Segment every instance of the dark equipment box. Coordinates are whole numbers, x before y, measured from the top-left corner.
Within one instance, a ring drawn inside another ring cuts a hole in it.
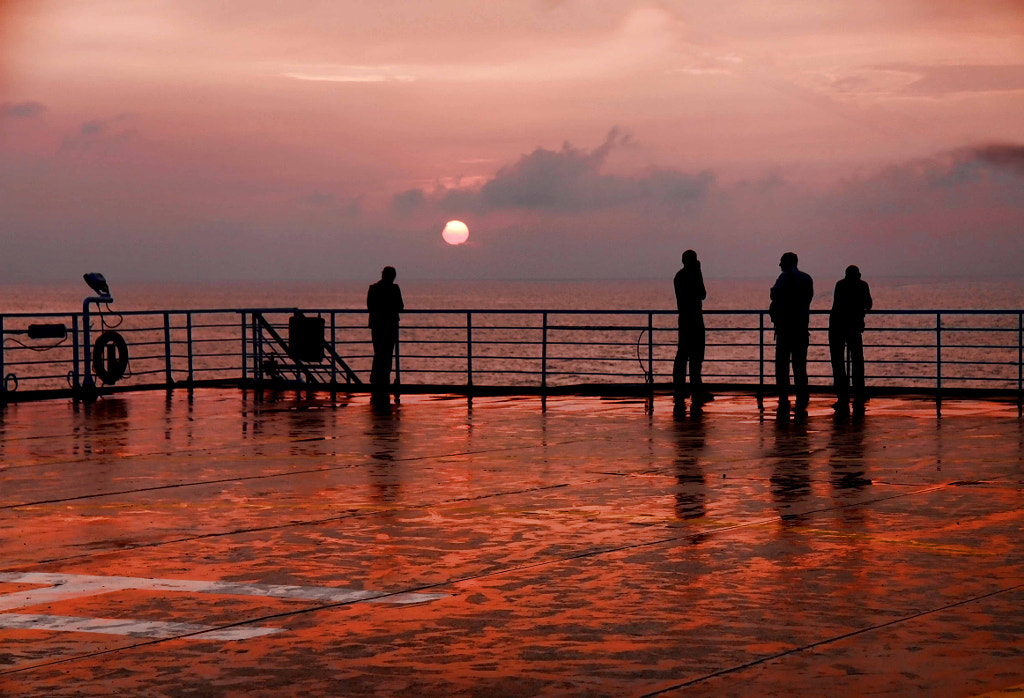
[[[298,361],[317,363],[322,361],[325,355],[325,320],[321,317],[307,317],[300,313],[296,313],[289,318],[289,336],[288,340],[289,352],[292,358]]]

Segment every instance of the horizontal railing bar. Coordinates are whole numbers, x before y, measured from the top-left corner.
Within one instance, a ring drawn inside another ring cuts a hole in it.
[[[130,348],[131,347],[164,346],[166,344],[162,341],[134,341],[129,343]],[[174,345],[182,345],[186,343],[182,341],[172,341],[171,344]]]
[[[587,332],[601,331],[604,332],[616,331],[627,332],[634,332],[647,331],[648,327],[645,325],[630,326],[626,325],[619,326],[597,325],[587,325],[569,326],[549,325],[548,331]]]
[[[51,365],[55,363],[66,363],[70,359],[66,359],[61,362],[46,360],[31,360],[9,361],[5,361],[5,367],[7,368],[21,366],[46,365]]]
[[[943,349],[981,349],[1005,351],[1011,351],[1015,352],[1019,349],[1017,345],[1004,345],[960,344],[947,344],[943,343]]]
[[[415,373],[416,374],[442,374],[465,375],[465,369],[446,369],[408,368],[410,369],[403,368],[402,371],[403,375]]]
[[[935,349],[935,344],[884,344],[876,344],[863,344],[865,350],[873,348],[886,348],[909,349]],[[932,328],[931,333],[933,336],[936,330]]]
[[[943,331],[956,332],[975,332],[998,333],[1007,334],[1011,333],[1015,334],[1019,332],[1019,328],[998,327],[989,326],[979,327],[964,327],[943,325]]]
[[[133,334],[139,334],[153,332],[163,331],[163,326],[157,327],[150,327],[146,326],[142,327],[125,327],[119,326],[114,328],[110,327],[103,328],[99,327],[91,327],[92,332],[100,332],[108,330],[114,330],[124,333],[129,332]],[[183,328],[171,328],[184,330],[186,328],[182,327]]]
[[[591,315],[677,315],[678,311],[669,309],[554,309],[546,308],[524,309],[488,309],[454,308],[450,309],[407,309],[402,312],[406,315],[463,315],[468,314],[515,315],[564,315],[568,316]],[[217,314],[291,314],[301,310],[305,314],[349,314],[366,315],[366,309],[277,307],[263,308],[236,308],[133,310],[109,310],[104,313],[122,317],[156,315],[188,315],[197,316]],[[1022,309],[886,309],[872,311],[868,316],[905,315],[933,316],[937,314],[954,316],[1003,315],[1019,315]],[[63,317],[79,317],[82,313],[56,312],[15,312],[1,314],[4,318]],[[704,315],[767,315],[769,310],[765,309],[703,309]],[[831,312],[826,309],[811,309],[810,316],[828,316]]]
[[[943,359],[943,365],[963,365],[986,366],[1007,366],[1018,367],[1018,361],[987,361],[979,360],[975,361],[967,360],[959,360]]]
[[[66,379],[67,375],[67,372],[51,375],[33,375],[29,376],[25,375],[16,375],[19,381],[50,379]]]
[[[134,362],[135,361],[161,360],[165,358],[165,355],[161,354],[156,354],[152,355],[134,356],[130,357],[130,361]],[[187,358],[187,355],[182,356],[177,354],[174,358]]]

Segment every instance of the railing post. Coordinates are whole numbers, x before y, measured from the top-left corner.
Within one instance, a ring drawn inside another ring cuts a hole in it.
[[[546,389],[547,385],[547,348],[548,326],[548,313],[542,313],[542,346],[541,385],[542,389]]]
[[[252,318],[252,338],[253,344],[254,378],[258,384],[262,383],[263,377],[262,352],[262,329],[261,325],[262,321],[262,313],[254,312]]]
[[[473,383],[472,350],[472,311],[468,311],[466,316],[467,324],[466,328],[467,346],[467,387],[472,387]]]
[[[73,352],[72,379],[72,388],[77,391],[80,388],[79,339],[78,315],[71,314],[72,328],[72,348]]]
[[[186,316],[187,357],[188,379],[188,383],[191,388],[194,380],[193,363],[193,344],[192,321],[192,313],[187,311]]]
[[[765,329],[764,318],[764,311],[758,312],[759,320],[759,374],[757,398],[759,404],[764,400],[764,358],[765,350],[764,333]]]
[[[240,335],[241,339],[241,350],[240,354],[241,358],[241,375],[243,383],[247,379],[248,371],[247,360],[248,362],[247,341],[247,333],[246,314],[244,311],[240,313],[241,319]]]
[[[647,381],[651,389],[653,390],[655,374],[655,370],[653,361],[654,357],[654,348],[653,334],[654,330],[653,323],[653,313],[649,312],[648,315],[648,323],[647,327],[648,333],[648,372]]]
[[[936,313],[936,388],[937,394],[941,392],[942,384],[942,363],[941,324],[941,313]]]
[[[336,337],[336,312],[330,312],[330,343],[332,351],[331,358],[331,389],[332,399],[335,395],[337,386],[337,363],[333,359],[333,352],[335,351]]]
[[[7,392],[4,353],[4,316],[0,314],[0,404],[6,402]]]
[[[165,361],[165,383],[170,388],[173,384],[172,357],[170,314],[166,312],[163,314],[164,320],[164,339]]]
[[[1019,417],[1024,404],[1024,312],[1019,312],[1018,315],[1018,410]]]

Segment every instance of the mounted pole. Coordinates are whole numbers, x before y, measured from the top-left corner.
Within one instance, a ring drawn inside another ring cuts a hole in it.
[[[108,304],[114,300],[112,296],[107,295],[105,296],[94,296],[86,297],[83,301],[83,338],[84,360],[84,373],[83,388],[88,391],[95,390],[95,385],[92,374],[92,347],[90,337],[90,305],[95,302],[98,306],[101,303]]]

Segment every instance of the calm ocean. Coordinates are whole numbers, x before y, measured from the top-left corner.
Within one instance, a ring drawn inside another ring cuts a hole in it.
[[[573,281],[432,281],[399,279],[408,309],[596,309],[662,310],[675,308],[671,279],[655,280]],[[115,310],[289,307],[349,309],[365,309],[366,286],[377,279],[369,279],[364,282],[298,283],[165,284],[120,283],[111,279]],[[869,278],[876,309],[1024,309],[1024,277],[989,279]],[[3,285],[0,314],[81,311],[81,302],[89,290],[84,283],[58,285]],[[706,309],[762,309],[768,306],[768,290],[775,279],[707,279]],[[817,277],[813,308],[828,310],[835,280]]]

